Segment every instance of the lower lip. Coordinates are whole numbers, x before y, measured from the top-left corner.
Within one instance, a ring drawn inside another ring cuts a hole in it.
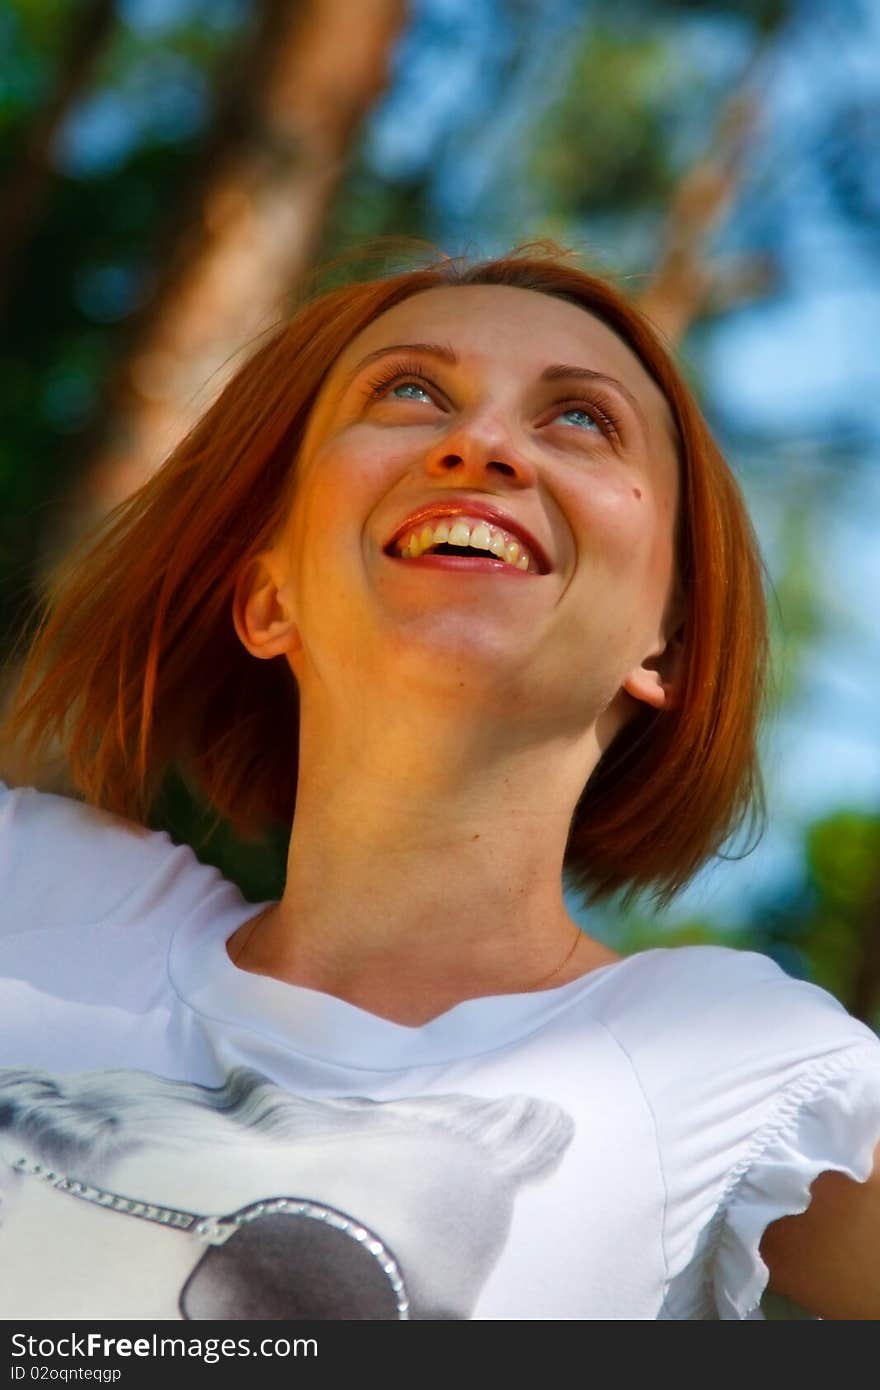
[[[400,556],[390,556],[395,560],[410,567],[421,567],[448,570],[456,570],[474,573],[502,573],[520,578],[534,577],[533,571],[521,570],[506,562],[479,557],[451,556],[428,554],[412,559],[406,559]]]

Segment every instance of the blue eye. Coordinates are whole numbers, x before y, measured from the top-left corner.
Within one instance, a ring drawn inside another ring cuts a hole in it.
[[[388,394],[395,395],[399,392],[405,391],[408,392],[412,391],[419,392],[430,400],[429,394],[425,388],[414,381],[404,381],[392,387]]]
[[[560,412],[560,416],[568,415],[569,416],[580,416],[585,421],[594,429],[599,429],[600,427],[595,417],[586,410],[580,407],[572,407]]]

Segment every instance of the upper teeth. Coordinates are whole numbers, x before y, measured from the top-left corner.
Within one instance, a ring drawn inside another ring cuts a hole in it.
[[[482,551],[489,551],[503,561],[521,570],[537,569],[526,546],[502,529],[489,526],[485,521],[466,517],[457,517],[451,522],[444,518],[433,524],[428,523],[400,538],[396,544],[397,553],[404,558],[416,558],[433,546],[445,543],[458,546],[469,546]]]

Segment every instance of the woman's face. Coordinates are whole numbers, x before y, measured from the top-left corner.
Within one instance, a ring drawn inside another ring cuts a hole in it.
[[[385,312],[352,341],[333,366],[313,412],[297,466],[296,494],[286,526],[270,556],[281,605],[262,654],[284,651],[299,682],[305,709],[312,690],[379,691],[457,695],[541,721],[558,732],[579,729],[613,702],[611,735],[635,708],[620,692],[659,707],[666,696],[656,664],[671,633],[678,470],[668,403],[632,351],[600,320],[569,302],[519,288],[479,285],[425,290]],[[512,531],[524,527],[544,554],[526,572],[499,565],[428,564],[392,553],[388,544],[412,514],[436,504],[466,511],[468,502],[489,504]]]

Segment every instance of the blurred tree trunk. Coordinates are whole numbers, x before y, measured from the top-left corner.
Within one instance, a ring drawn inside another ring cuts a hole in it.
[[[198,198],[175,230],[156,292],[133,328],[129,348],[108,391],[108,407],[94,451],[45,537],[41,562],[43,572],[95,521],[141,486],[205,407],[205,385],[216,395],[237,364],[230,360],[250,339],[277,320],[284,310],[284,299],[314,257],[329,204],[344,172],[351,141],[388,79],[391,54],[406,15],[406,0],[264,0],[253,53],[230,72],[235,115],[222,111]]]
[[[18,157],[12,166],[3,188],[3,218],[0,224],[0,312],[8,299],[18,258],[28,243],[52,175],[51,162],[52,143],[72,108],[93,75],[96,65],[114,30],[118,18],[116,0],[92,0],[75,12],[53,89],[24,136]]]
[[[762,50],[752,56],[742,85],[723,106],[710,148],[682,179],[671,200],[661,240],[661,252],[648,285],[640,297],[639,306],[673,345],[680,342],[693,322],[707,312],[718,312],[767,291],[776,276],[771,260],[757,256],[725,261],[712,260],[707,248],[709,240],[733,207],[758,114],[757,102],[749,92],[749,80]]]

